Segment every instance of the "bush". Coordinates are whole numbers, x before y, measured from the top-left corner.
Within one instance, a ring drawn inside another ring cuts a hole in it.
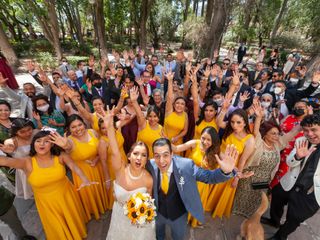
[[[303,45],[299,34],[288,33],[284,33],[284,34],[277,36],[276,36],[272,42],[273,45],[279,45],[288,48],[288,49],[299,48]]]
[[[36,58],[38,63],[41,65],[44,70],[48,70],[49,71],[57,67],[57,62],[56,60],[50,52],[42,52],[38,53]]]
[[[30,54],[30,50],[31,50],[32,43],[28,41],[23,41],[25,42],[11,42],[12,45],[14,50],[18,57],[26,56]]]
[[[88,56],[68,56],[66,57],[68,61],[71,65],[75,67],[77,66],[77,62],[80,60],[88,61]]]

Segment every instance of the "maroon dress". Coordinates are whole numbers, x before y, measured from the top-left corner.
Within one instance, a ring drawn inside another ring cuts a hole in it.
[[[9,66],[7,61],[6,58],[0,55],[0,71],[2,74],[4,78],[8,78],[7,83],[8,87],[9,87],[14,90],[19,88],[19,86],[17,82],[10,66]]]

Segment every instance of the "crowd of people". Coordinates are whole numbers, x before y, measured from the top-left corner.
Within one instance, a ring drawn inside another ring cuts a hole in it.
[[[320,69],[315,69],[310,78],[306,77],[307,69],[304,60],[297,49],[293,49],[286,62],[280,62],[278,49],[273,49],[268,59],[264,45],[257,56],[247,55],[245,45],[241,44],[237,53],[233,47],[229,49],[227,56],[223,58],[215,51],[213,59],[206,58],[196,62],[180,48],[174,56],[169,52],[162,60],[153,50],[151,57],[143,50],[131,50],[120,53],[112,51],[113,59],[97,59],[91,55],[87,61],[78,61],[76,67],[69,63],[66,57],[61,59],[59,67],[48,74],[34,61],[27,62],[28,71],[40,87],[31,82],[24,82],[21,93],[16,78],[2,55],[0,63],[0,219],[9,225],[17,237],[31,239],[21,224],[13,205],[14,198],[34,199],[47,239],[84,239],[87,235],[86,225],[92,218],[99,219],[107,210],[113,210],[107,239],[165,239],[165,225],[170,226],[173,240],[184,239],[188,222],[192,228],[204,224],[204,212],[210,212],[213,218],[230,217],[232,213],[248,218],[254,214],[261,202],[261,191],[267,192],[271,198],[270,218],[263,218],[262,222],[278,229],[270,239],[286,239],[301,223],[315,214],[320,206],[320,148],[320,128],[319,99]],[[131,224],[123,212],[123,204],[136,192],[148,193],[154,198],[157,211],[155,225],[139,228]],[[288,206],[285,222],[281,222],[285,204]]]

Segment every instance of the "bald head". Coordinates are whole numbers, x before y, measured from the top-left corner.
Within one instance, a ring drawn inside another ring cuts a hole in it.
[[[67,73],[68,78],[72,81],[77,81],[77,76],[74,70],[69,70]]]

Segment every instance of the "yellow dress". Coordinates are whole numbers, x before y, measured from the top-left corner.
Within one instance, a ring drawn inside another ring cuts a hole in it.
[[[183,130],[186,123],[186,113],[184,112],[180,115],[173,111],[173,112],[166,117],[165,116],[164,125],[164,132],[168,139],[170,140],[174,137],[178,135]],[[179,138],[177,142],[174,144],[178,145],[183,143],[183,139],[181,138]]]
[[[93,129],[98,133],[100,134],[100,130],[98,122],[99,122],[99,119],[97,115],[96,116],[96,112],[94,112],[92,116],[93,116],[92,129]]]
[[[213,127],[218,133],[219,129],[216,123],[216,119],[214,118],[212,121],[208,122],[207,122],[204,120],[202,120],[200,124],[195,126],[195,130],[194,139],[200,139],[202,130],[207,127]]]
[[[197,143],[195,147],[191,150],[189,156],[188,154],[188,158],[192,159],[197,166],[205,169],[209,169],[210,168],[204,165],[203,159],[205,155],[205,151],[204,153],[200,148],[200,140],[197,140]],[[197,181],[197,186],[201,201],[204,209],[206,209],[207,202],[209,195],[211,189],[214,185],[201,182]],[[189,222],[192,227],[196,227],[201,224],[197,219],[193,217],[189,214],[188,219]]]
[[[148,147],[149,153],[149,158],[153,158],[153,153],[152,146],[153,142],[161,137],[162,126],[158,124],[158,128],[155,130],[151,128],[148,122],[147,120],[145,128],[139,131],[138,130],[137,141],[141,141],[145,143]]]
[[[91,219],[91,214],[94,214],[95,218],[99,220],[101,214],[105,212],[107,208],[107,198],[106,189],[104,186],[104,177],[102,167],[100,162],[97,163],[96,166],[92,167],[85,160],[93,160],[98,154],[98,145],[99,141],[98,139],[91,130],[87,130],[91,138],[88,142],[81,142],[75,138],[71,136],[68,137],[73,141],[74,147],[70,155],[71,157],[89,180],[90,181],[100,183],[91,186],[82,188],[79,192],[81,200],[88,218]],[[72,173],[74,183],[75,187],[79,187],[82,182],[80,178],[74,173]]]
[[[221,218],[223,216],[230,217],[231,212],[234,199],[235,196],[236,188],[232,188],[231,185],[233,178],[226,182],[217,184],[215,186],[212,190],[209,197],[208,201],[208,205],[207,209],[212,209],[213,211],[212,216],[213,218],[217,216]],[[239,156],[237,160],[236,165],[237,165],[240,158],[244,150],[246,141],[254,135],[248,134],[244,138],[238,139],[233,133],[222,141],[220,150],[222,153],[225,152],[227,145],[234,144],[237,149],[239,153]]]
[[[87,237],[86,226],[87,219],[82,204],[74,187],[67,177],[65,168],[59,161],[58,157],[54,155],[53,162],[54,162],[52,166],[45,168],[39,167],[36,158],[32,156],[32,167],[33,169],[31,173],[28,177],[28,181],[31,186],[34,193],[34,197],[37,208],[45,233],[47,240],[55,240],[59,239],[74,240],[74,239],[79,240]]]
[[[124,139],[121,133],[121,131],[117,130],[116,131],[116,138],[120,152],[122,160],[127,163],[127,158],[123,147],[124,141]],[[107,165],[110,178],[111,182],[115,180],[115,173],[112,166],[112,154],[111,149],[109,146],[107,153]],[[107,209],[112,209],[114,201],[113,186],[111,183],[109,191],[107,193]],[[103,135],[101,137],[104,141],[109,142],[109,141],[108,137]]]

